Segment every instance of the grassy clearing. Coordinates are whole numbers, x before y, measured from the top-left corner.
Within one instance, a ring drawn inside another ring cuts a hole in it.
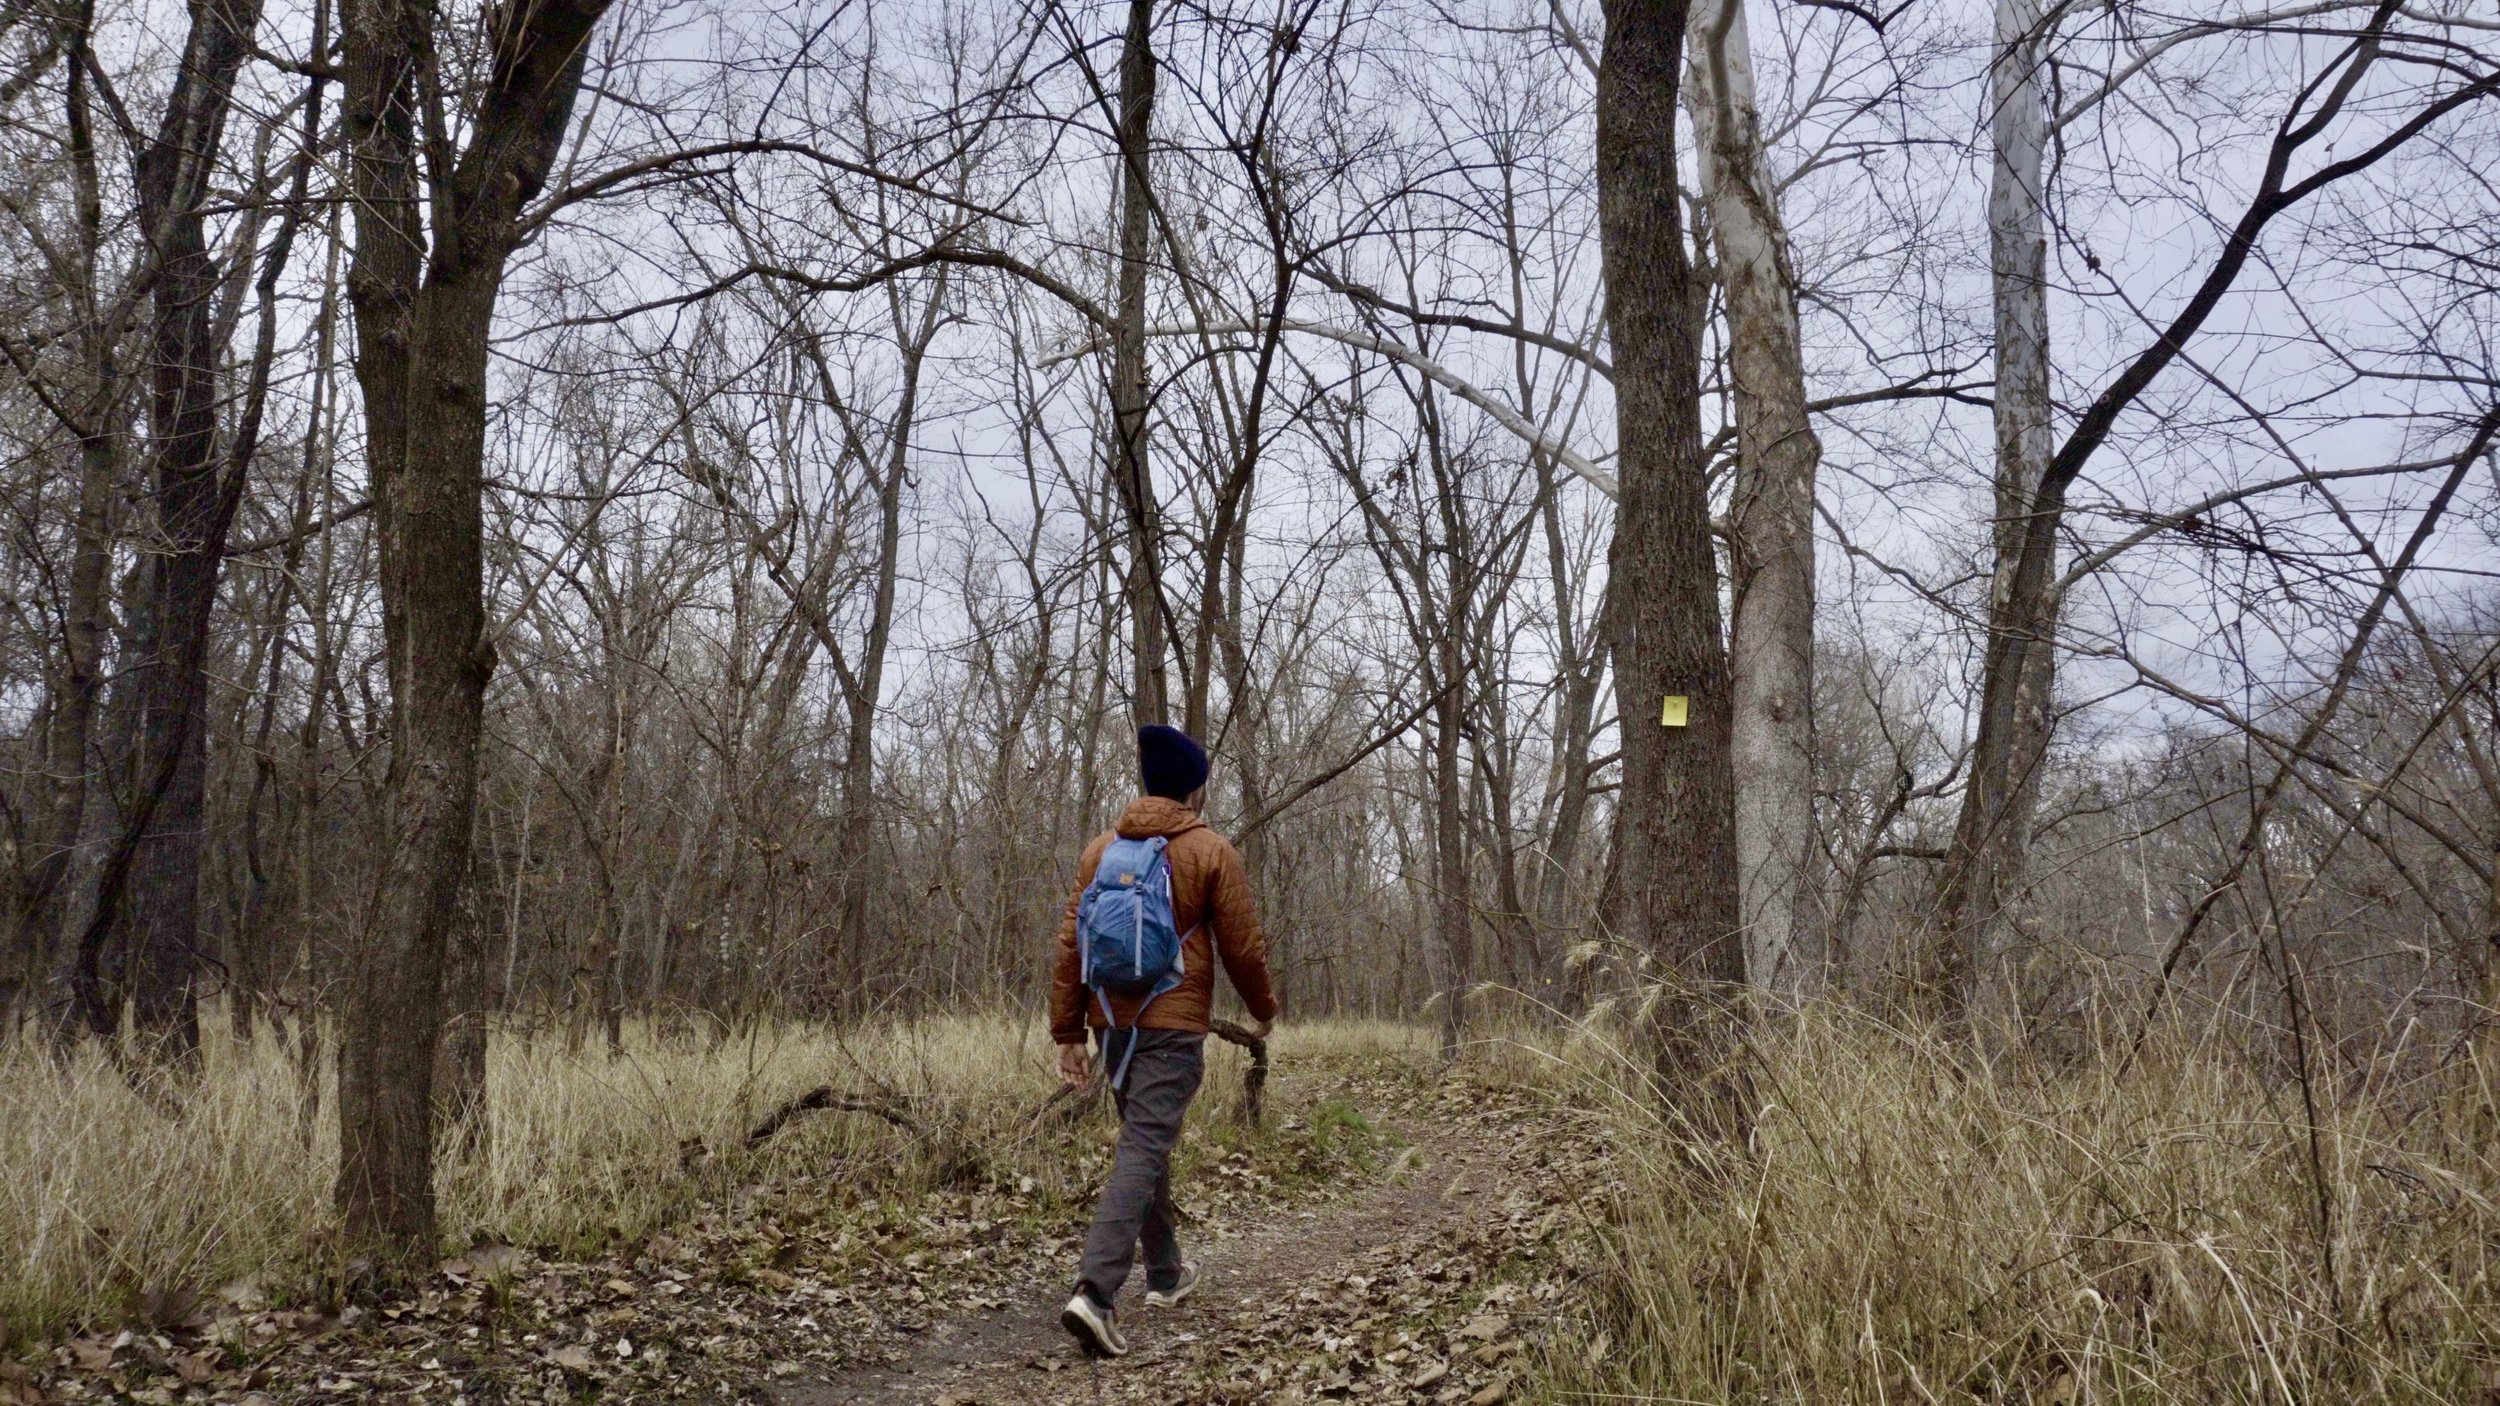
[[[827,1178],[854,1194],[908,1196],[941,1181],[1034,1181],[1048,1206],[1072,1205],[1083,1193],[1107,1125],[1032,1119],[1052,1085],[1050,1044],[1035,1022],[1002,1013],[897,1023],[839,1035],[819,1027],[768,1024],[718,1046],[632,1029],[622,1058],[498,1032],[490,1046],[491,1139],[483,1155],[447,1150],[437,1176],[446,1249],[490,1238],[575,1257],[635,1239],[740,1185]],[[189,1295],[248,1277],[278,1296],[313,1294],[334,1275],[335,1118],[327,1105],[308,1130],[300,1125],[295,1069],[275,1044],[210,1040],[203,1077],[173,1101],[144,1098],[92,1051],[63,1070],[33,1046],[0,1044],[0,1347],[129,1316],[160,1314]],[[1386,1024],[1320,1022],[1279,1032],[1280,1067],[1396,1065],[1420,1047],[1413,1032]],[[810,1113],[752,1153],[742,1135],[787,1097],[822,1083],[906,1109],[912,1128],[851,1112]],[[1230,1121],[1245,1059],[1212,1041],[1207,1092],[1193,1112],[1202,1156],[1219,1157],[1254,1140]],[[1309,1119],[1288,1086],[1271,1086],[1271,1124]]]
[[[2353,1060],[2313,1087],[2315,1131],[2299,1085],[2271,1061],[2216,1031],[2164,1031],[2126,1068],[2118,1042],[2058,1061],[2016,1053],[1976,1062],[1947,1042],[1834,1008],[1817,1008],[1761,1034],[1752,1057],[1762,1109],[1748,1149],[1702,1150],[1664,1124],[1622,1057],[1585,1032],[1572,1049],[1516,1058],[1616,1115],[1628,1188],[1596,1275],[1593,1323],[1552,1357],[1551,1398],[1707,1402],[2486,1402],[2500,1399],[2500,1144],[2487,1117],[2489,1079],[2464,1063],[2430,1074],[2422,1057]]]

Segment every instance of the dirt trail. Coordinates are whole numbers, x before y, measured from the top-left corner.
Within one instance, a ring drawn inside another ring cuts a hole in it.
[[[1143,1310],[1136,1281],[1123,1308],[1131,1355],[1099,1366],[1084,1359],[1057,1326],[1082,1232],[1082,1209],[1027,1177],[886,1197],[833,1176],[741,1184],[663,1230],[579,1259],[486,1242],[447,1260],[411,1290],[374,1305],[271,1304],[254,1284],[231,1285],[214,1304],[163,1330],[94,1333],[62,1345],[33,1377],[0,1371],[0,1402],[222,1400],[242,1406],[479,1406],[531,1402],[773,1401],[778,1406],[1288,1406],[1323,1399],[1489,1406],[1531,1375],[1552,1321],[1583,1292],[1573,1242],[1604,1209],[1612,1174],[1589,1119],[1477,1072],[1317,1064],[1276,1079],[1277,1129],[1255,1138],[1201,1126],[1178,1191],[1185,1248],[1209,1273],[1198,1295],[1176,1310]],[[1077,1154],[1090,1171],[1101,1166],[1100,1142]]]
[[[1205,1286],[1178,1309],[1144,1309],[1141,1273],[1121,1296],[1122,1323],[1133,1347],[1127,1358],[1096,1364],[1081,1356],[1056,1320],[1069,1290],[1064,1277],[1025,1285],[1002,1308],[959,1314],[853,1346],[854,1363],[824,1379],[784,1384],[776,1393],[780,1406],[1097,1406],[1101,1403],[1284,1402],[1357,1394],[1368,1400],[1455,1402],[1500,1400],[1549,1304],[1520,1283],[1493,1284],[1496,1268],[1535,1259],[1560,1222],[1554,1125],[1519,1100],[1450,1084],[1383,1120],[1404,1144],[1372,1179],[1313,1204],[1280,1212],[1231,1211],[1183,1229],[1185,1249],[1208,1271]]]

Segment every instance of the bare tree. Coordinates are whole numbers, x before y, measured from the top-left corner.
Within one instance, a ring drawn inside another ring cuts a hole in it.
[[[50,977],[53,1031],[64,1036],[89,1018],[82,1008],[78,932],[64,927],[79,909],[63,902],[72,886],[77,849],[94,799],[92,751],[104,687],[113,541],[113,507],[128,447],[121,425],[131,388],[121,346],[139,291],[112,287],[95,125],[91,44],[93,6],[82,2],[56,17],[51,44],[62,71],[63,143],[70,188],[69,238],[57,243],[53,276],[75,322],[76,377],[40,397],[77,445],[77,494],[71,523],[72,553],[58,611],[59,662],[45,674],[42,796],[36,810],[33,860],[22,883],[16,926],[22,979]],[[9,361],[25,377],[34,370],[26,352],[11,344]]]
[[[2035,166],[2047,132],[2037,84],[2023,75],[2043,61],[2041,24],[2016,0],[2000,16],[2001,169],[1991,191],[2000,295],[2000,376],[2015,375],[2012,408],[1999,401],[1999,562],[1992,586],[1977,728],[1961,813],[1937,891],[1932,983],[1949,1011],[1963,1004],[1989,929],[2004,906],[2027,834],[2046,723],[2064,591],[2055,564],[2068,496],[2081,474],[2152,385],[2181,358],[2238,282],[2274,221],[2339,183],[2374,168],[2458,111],[2500,94],[2500,71],[2487,63],[2435,64],[2444,77],[2398,114],[2380,114],[2349,142],[2329,141],[2334,154],[2297,176],[2293,165],[2339,126],[2365,79],[2382,64],[2409,63],[2412,44],[2447,51],[2438,35],[2412,36],[2397,29],[2399,7],[2379,5],[2298,88],[2271,131],[2254,189],[2235,218],[2219,219],[2221,242],[2177,308],[2090,398],[2026,492],[2027,469],[2005,465],[2009,452],[2025,464],[2047,441],[2044,256],[2035,260],[2029,222],[2044,200]]]
[[[432,1072],[442,1019],[441,962],[469,862],[484,691],[495,662],[484,610],[482,505],[488,339],[507,260],[532,230],[525,204],[542,190],[564,140],[593,28],[609,6],[596,0],[496,11],[485,37],[488,64],[466,144],[454,156],[430,137],[447,121],[433,80],[434,12],[404,0],[352,0],[343,10],[343,80],[356,233],[351,282],[369,462],[378,514],[384,625],[392,683],[392,847],[347,987],[340,1074],[341,1158],[337,1193],[349,1242],[390,1259],[425,1255],[434,1244]]]
[[[1996,363],[1994,569],[1991,576],[1991,616],[2006,611],[2052,444],[2046,199],[2048,123],[2042,73],[2050,41],[2037,0],[2001,0],[1995,10],[1990,121],[1992,156],[1988,211]],[[2054,657],[2044,642],[2016,651],[2016,676],[2000,687],[2006,698],[1999,721],[1966,786],[1962,825],[1939,878],[1938,922],[1945,934],[1937,987],[1949,1009],[1963,997],[1972,955],[1986,949],[2016,877],[2036,795],[2029,783],[2048,747]]]
[[[1149,158],[1157,85],[1153,32],[1154,0],[1130,0],[1120,62],[1117,132],[1120,173],[1118,271],[1114,309],[1111,402],[1114,429],[1111,470],[1128,523],[1127,595],[1132,645],[1131,712],[1140,723],[1165,721],[1169,708],[1163,604],[1160,585],[1162,529],[1149,452],[1149,370],[1146,362],[1148,249],[1155,214]]]
[[[1616,0],[1606,6],[1607,29],[1596,98],[1596,171],[1614,361],[1620,496],[1610,557],[1606,626],[1613,653],[1623,757],[1615,826],[1613,918],[1619,935],[1649,955],[1685,1004],[1714,983],[1741,983],[1746,976],[1736,889],[1730,683],[1718,605],[1718,582],[1700,430],[1698,293],[1681,217],[1674,128],[1687,8],[1676,0]],[[1670,1028],[1696,1018],[1688,1003],[1669,1019]]]
[[[1815,477],[1822,449],[1809,420],[1793,267],[1755,104],[1752,49],[1743,0],[1699,0],[1692,6],[1684,103],[1691,114],[1720,285],[1724,292],[1738,454],[1726,520],[1733,607],[1729,623],[1732,763],[1736,798],[1735,851],[1747,978],[1757,988],[1791,992],[1803,985],[1812,956],[1797,947],[1817,930],[1812,851]]]

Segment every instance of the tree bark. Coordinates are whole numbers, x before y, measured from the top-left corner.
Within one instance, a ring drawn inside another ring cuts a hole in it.
[[[127,885],[126,913],[133,955],[133,1034],[152,1056],[188,1063],[199,1051],[196,980],[200,949],[198,901],[204,848],[207,649],[227,533],[242,484],[239,463],[225,474],[218,426],[223,352],[212,306],[226,272],[208,245],[205,213],[234,81],[248,55],[261,10],[257,0],[196,0],[182,61],[155,138],[136,163],[139,212],[154,268],[150,405],[155,533],[143,602],[133,630],[137,731],[128,773],[135,797],[127,862],[107,862],[101,882]],[[99,898],[97,924],[110,922],[126,899],[108,888]]]
[[[1718,586],[1699,422],[1699,322],[1703,305],[1683,239],[1673,131],[1686,8],[1679,0],[1607,0],[1607,38],[1597,80],[1596,151],[1601,245],[1614,353],[1620,494],[1610,558],[1605,620],[1614,652],[1623,762],[1615,825],[1617,875],[1611,915],[1617,933],[1646,953],[1670,988],[1662,1009],[1661,1063],[1675,1063],[1682,1038],[1698,1026],[1709,990],[1745,979],[1736,890],[1729,670],[1719,625]],[[1688,699],[1685,726],[1662,726],[1662,703],[1672,695]]]
[[[1738,450],[1727,520],[1732,605],[1730,648],[1736,861],[1747,980],[1757,989],[1794,995],[1803,988],[1816,956],[1799,948],[1819,930],[1812,868],[1812,666],[1815,600],[1813,507],[1821,447],[1808,419],[1795,276],[1760,133],[1744,0],[1693,0],[1685,105],[1692,119],[1726,307]]]
[[[490,1018],[488,934],[484,916],[464,900],[447,936],[443,983],[444,1033],[437,1050],[434,1074],[436,1116],[457,1153],[482,1159],[491,1148],[492,1129],[488,1098],[488,1059]]]
[[[2048,353],[2045,179],[2048,118],[2039,77],[2042,15],[2039,0],[1999,0],[1995,20],[1991,130],[1994,149],[1988,210],[1996,348],[1994,557],[1989,626],[2010,677],[1989,684],[2004,697],[1996,726],[1983,723],[1952,844],[1941,872],[1927,979],[1938,1007],[1953,1020],[1965,1010],[1977,972],[2018,886],[2036,795],[2035,776],[2047,746],[2055,653],[2045,633],[2014,633],[2014,621],[2040,615],[2040,603],[2015,599],[2029,528],[2053,445]]]
[[[895,613],[905,486],[919,406],[921,376],[930,345],[941,325],[946,279],[941,268],[916,328],[906,330],[900,293],[889,283],[887,291],[902,363],[901,387],[883,475],[877,482],[877,551],[870,616],[847,705],[842,825],[845,866],[840,934],[849,956],[844,964],[864,973],[871,920],[873,877],[882,871],[875,862],[875,725]],[[864,980],[846,978],[837,999],[863,1003],[869,987]],[[830,372],[820,365],[820,372],[830,384]]]
[[[1463,689],[1446,686],[1461,667],[1456,623],[1446,617],[1434,673],[1444,685],[1436,708],[1432,754],[1434,870],[1434,930],[1442,1058],[1456,1059],[1464,1037],[1464,1002],[1471,979],[1471,921],[1462,800],[1461,755],[1461,713],[1467,703]]]
[[[96,267],[103,239],[100,180],[93,134],[87,55],[93,5],[88,3],[64,19],[66,122],[77,225],[75,288],[83,322],[81,356],[88,379],[78,434],[79,482],[71,561],[62,613],[62,663],[46,699],[44,824],[19,908],[20,946],[27,981],[50,969],[56,972],[49,1025],[56,1036],[66,1037],[79,1027],[73,963],[66,960],[82,933],[65,927],[75,857],[87,821],[91,789],[93,732],[103,691],[105,643],[109,629],[113,507],[125,446],[121,428],[126,382],[116,357],[120,318],[110,327]]]
[[[1132,641],[1131,709],[1136,723],[1165,722],[1169,709],[1165,635],[1160,592],[1160,513],[1149,460],[1149,374],[1146,361],[1148,252],[1153,215],[1148,156],[1158,77],[1152,42],[1153,0],[1130,0],[1121,64],[1117,139],[1121,166],[1118,271],[1113,334],[1111,399],[1113,415],[1112,477],[1128,523],[1129,548],[1125,589]]]
[[[471,276],[426,285],[414,311],[403,450],[395,467],[377,456],[373,464],[381,533],[395,544],[382,592],[398,606],[386,612],[386,649],[399,661],[392,708],[397,717],[390,770],[391,836],[371,917],[348,979],[339,1076],[341,1151],[338,1198],[349,1241],[381,1257],[421,1257],[433,1249],[432,1147],[435,1056],[442,1025],[445,949],[466,864],[476,789],[482,701],[493,658],[483,634],[481,513],[485,344],[494,291]],[[459,439],[463,419],[474,421],[478,433]]]
[[[540,190],[564,139],[593,29],[609,0],[566,0],[494,11],[486,48],[494,57],[465,148],[449,171],[433,171],[431,243],[420,200],[414,129],[419,69],[432,50],[434,10],[414,0],[350,0],[344,11],[346,118],[356,233],[351,281],[382,564],[381,591],[392,688],[391,839],[347,986],[339,1080],[341,1151],[337,1193],[347,1245],[383,1267],[422,1259],[434,1250],[433,1065],[442,1027],[444,950],[469,862],[484,691],[495,661],[483,604],[483,473],[489,332],[506,262],[523,237],[522,206]]]

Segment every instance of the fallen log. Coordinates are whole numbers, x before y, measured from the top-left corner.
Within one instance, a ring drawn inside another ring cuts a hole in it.
[[[919,1124],[912,1116],[890,1103],[841,1093],[828,1085],[812,1089],[785,1102],[747,1133],[744,1144],[751,1150],[773,1137],[788,1123],[802,1114],[813,1111],[850,1111],[874,1116],[908,1132],[920,1132]]]

